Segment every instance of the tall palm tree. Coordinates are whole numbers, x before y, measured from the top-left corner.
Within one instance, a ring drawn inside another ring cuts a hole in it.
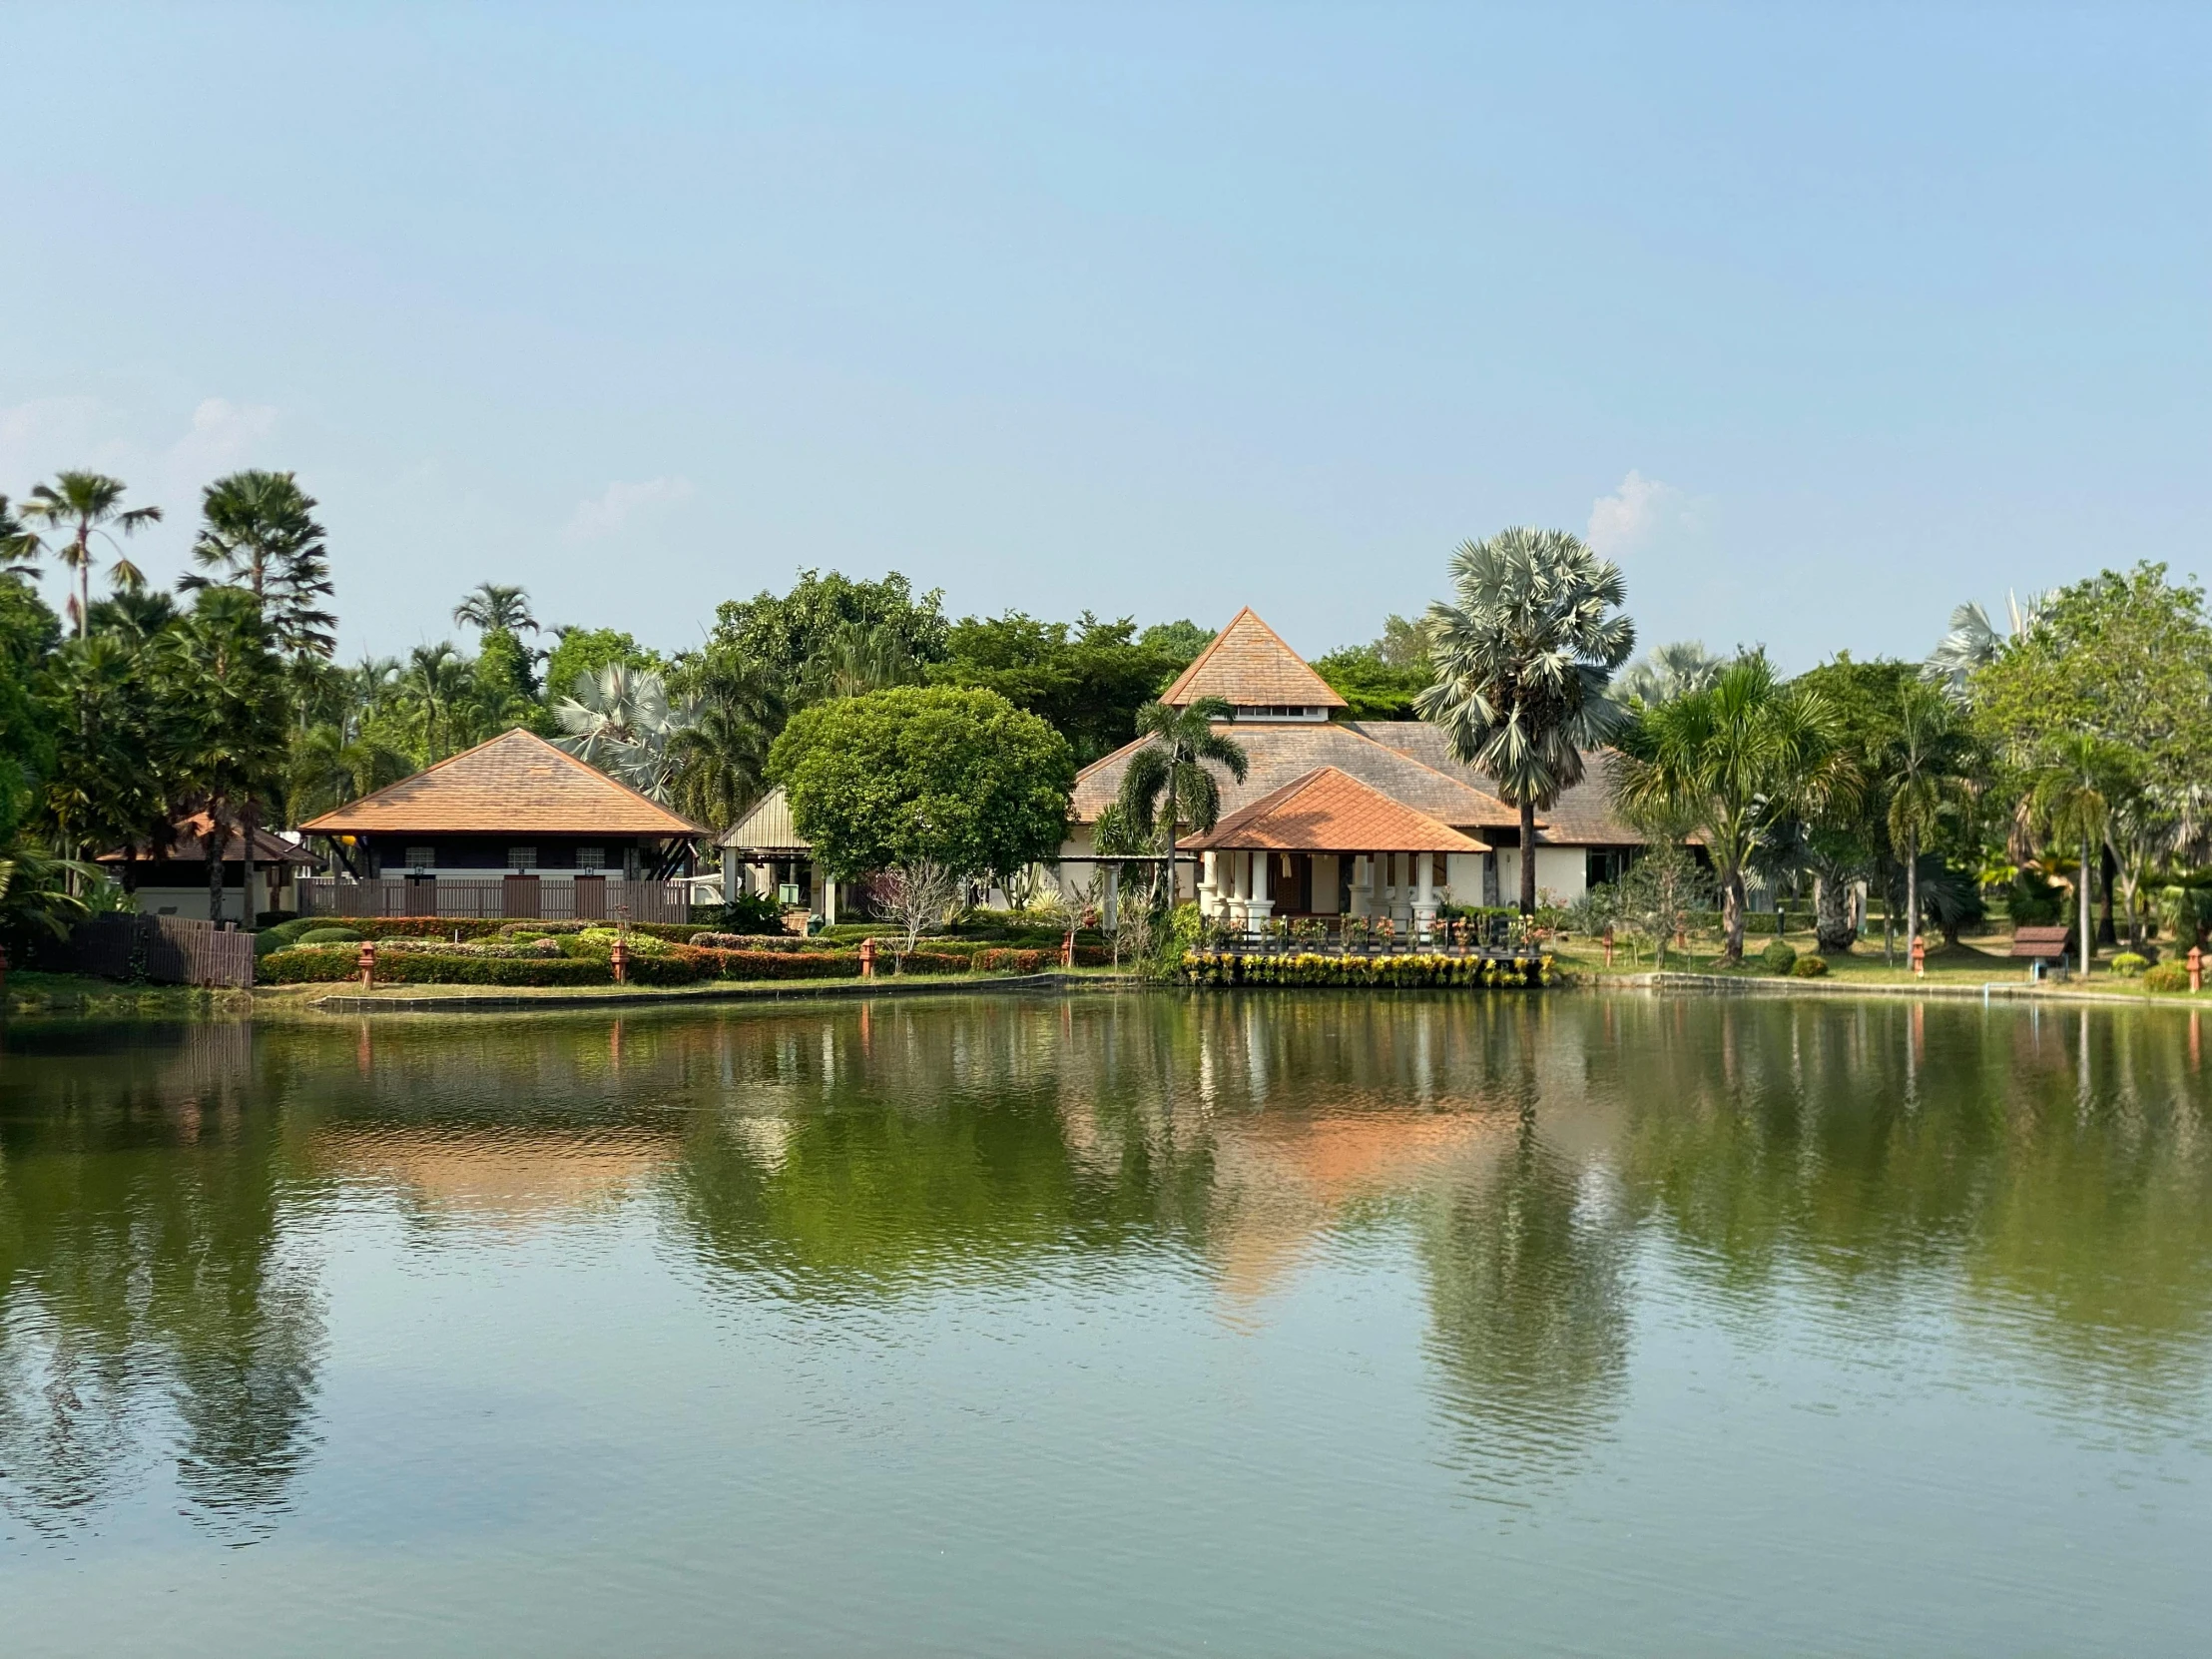
[[[2029,800],[2035,822],[2051,838],[2078,848],[2077,902],[2079,968],[2087,977],[2095,943],[2091,913],[2091,867],[2093,852],[2104,842],[2114,812],[2130,787],[2134,768],[2127,751],[2085,732],[2060,740],[2034,776]]]
[[[1604,743],[1622,722],[1621,710],[1606,694],[1610,678],[1634,649],[1634,624],[1618,610],[1625,593],[1619,570],[1568,532],[1515,527],[1481,542],[1462,542],[1450,561],[1455,601],[1431,605],[1427,617],[1436,682],[1414,699],[1415,712],[1441,729],[1455,759],[1490,776],[1502,801],[1520,810],[1519,906],[1524,915],[1536,909],[1535,815],[1584,778],[1584,751]]]
[[[413,718],[421,739],[423,764],[432,764],[456,752],[465,706],[475,687],[468,661],[449,642],[414,647],[392,691]]]
[[[1180,709],[1155,701],[1142,706],[1135,717],[1138,737],[1149,740],[1132,758],[1123,780],[1119,801],[1129,821],[1149,836],[1157,824],[1164,837],[1166,857],[1163,899],[1171,907],[1175,900],[1175,857],[1179,826],[1187,825],[1199,834],[1212,830],[1220,815],[1220,786],[1209,765],[1219,765],[1241,784],[1248,772],[1246,750],[1214,726],[1231,718],[1231,706],[1221,698],[1201,698]]]
[[[453,619],[457,625],[472,626],[484,633],[502,631],[517,635],[525,631],[535,634],[543,631],[531,612],[526,591],[522,586],[485,582],[469,592],[453,610]]]
[[[1919,853],[1926,840],[1971,789],[1965,759],[1966,739],[1958,704],[1924,681],[1901,685],[1895,735],[1882,761],[1892,793],[1887,817],[1891,839],[1903,847],[1907,892],[1906,958],[1910,960],[1920,924]]]
[[[1623,738],[1612,781],[1616,801],[1633,822],[1691,827],[1700,833],[1720,879],[1727,958],[1742,959],[1745,900],[1744,868],[1774,832],[1793,816],[1809,818],[1856,781],[1852,762],[1838,747],[1840,720],[1828,700],[1815,690],[1785,687],[1763,656],[1752,656],[1732,664],[1711,687],[1646,710]]]
[[[195,563],[217,575],[187,574],[179,583],[180,589],[190,591],[218,585],[244,588],[262,602],[280,652],[294,659],[331,656],[336,618],[317,603],[334,592],[329,573],[325,530],[312,514],[317,500],[301,491],[293,473],[249,469],[220,478],[203,490],[203,524],[191,548]]]
[[[1702,690],[1711,685],[1727,665],[1727,660],[1710,652],[1698,641],[1681,641],[1659,646],[1623,671],[1612,690],[1620,700],[1655,705],[1688,692]]]
[[[767,754],[785,722],[786,702],[773,676],[761,665],[715,653],[692,675],[696,721],[670,735],[667,754],[673,769],[673,798],[679,810],[721,831],[742,817],[767,790]]]
[[[696,702],[672,703],[661,675],[620,662],[607,664],[596,677],[581,671],[575,678],[573,695],[562,699],[553,710],[566,735],[555,740],[555,745],[659,803],[670,801],[675,771],[669,747],[677,734],[697,723],[698,709]]]
[[[52,549],[65,567],[75,573],[79,591],[69,599],[68,612],[81,639],[87,631],[90,602],[90,575],[97,558],[92,543],[95,536],[107,541],[117,554],[109,572],[115,587],[127,590],[143,586],[144,575],[123,553],[115,532],[128,536],[163,518],[159,506],[126,509],[121,505],[127,487],[122,481],[90,471],[59,472],[53,484],[35,485],[21,509],[24,516],[64,532],[68,538]]]
[[[1924,679],[1944,687],[1954,697],[1962,697],[1967,679],[1973,671],[1995,661],[2009,639],[2016,639],[2034,630],[2049,602],[2049,594],[2031,594],[2024,602],[2008,592],[2007,604],[2010,635],[1999,634],[1980,603],[1963,603],[1951,611],[1948,632],[1930,655],[1922,669]]]
[[[5,494],[0,494],[0,577],[27,577],[35,571],[37,561],[45,550],[43,541],[24,525]]]

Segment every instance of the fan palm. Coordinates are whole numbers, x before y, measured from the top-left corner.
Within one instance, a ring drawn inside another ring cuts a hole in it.
[[[1138,709],[1136,720],[1138,736],[1148,742],[1132,758],[1123,779],[1119,802],[1129,822],[1149,836],[1157,825],[1164,840],[1167,876],[1163,891],[1164,901],[1172,906],[1175,896],[1175,856],[1179,827],[1186,825],[1200,834],[1212,830],[1220,816],[1220,785],[1209,765],[1218,765],[1241,784],[1248,772],[1248,759],[1243,747],[1214,727],[1231,716],[1231,706],[1221,698],[1201,698],[1180,709],[1154,700]]]
[[[1536,905],[1535,815],[1584,778],[1583,752],[1602,743],[1620,726],[1622,712],[1606,695],[1610,679],[1634,647],[1634,624],[1618,610],[1625,592],[1618,568],[1564,531],[1512,527],[1484,541],[1462,543],[1450,561],[1455,602],[1433,604],[1426,614],[1436,681],[1415,699],[1415,711],[1443,732],[1454,759],[1491,777],[1501,800],[1520,811],[1519,904],[1524,915]]]
[[[216,575],[187,574],[178,585],[188,591],[220,585],[244,588],[261,601],[279,650],[290,658],[328,657],[333,649],[335,617],[317,603],[332,592],[324,529],[312,514],[318,502],[299,488],[293,473],[249,469],[218,479],[203,491],[203,523],[191,550],[196,564]]]
[[[1957,704],[1928,684],[1908,682],[1901,687],[1896,731],[1883,762],[1892,791],[1887,824],[1893,841],[1902,846],[1907,888],[1907,953],[1909,961],[1920,924],[1919,853],[1926,840],[1971,789],[1966,757],[1967,741]]]
[[[524,631],[538,633],[542,631],[531,613],[526,589],[518,585],[505,585],[486,582],[471,590],[453,610],[455,624],[474,627],[485,633],[500,631],[518,635]]]
[[[1699,641],[1681,641],[1661,646],[1624,670],[1613,688],[1619,699],[1654,706],[1677,696],[1709,687],[1726,666],[1726,660],[1708,651]]]
[[[566,735],[555,740],[556,746],[603,771],[656,802],[669,802],[674,771],[669,745],[678,733],[697,723],[697,703],[672,704],[661,674],[616,661],[603,667],[596,677],[587,672],[576,675],[572,696],[564,698],[553,711]]]
[[[81,639],[87,631],[90,602],[90,575],[97,558],[92,543],[95,536],[107,541],[117,554],[110,568],[111,581],[120,591],[143,587],[144,575],[123,553],[115,532],[130,536],[164,516],[158,506],[125,509],[121,504],[127,487],[121,480],[88,471],[67,471],[57,474],[54,484],[35,485],[21,509],[24,516],[64,532],[68,538],[52,549],[65,567],[75,573],[79,591],[69,599],[68,612]]]
[[[1968,676],[1975,670],[1995,661],[2009,638],[1997,632],[1981,604],[1970,602],[1954,607],[1949,619],[1949,630],[1923,665],[1923,678],[1943,686],[1953,697],[1962,696]],[[2033,594],[2024,602],[2008,593],[2007,605],[2011,639],[2029,633],[2039,622],[2050,597],[2046,594]]]
[[[1746,865],[1774,831],[1793,816],[1810,817],[1856,782],[1852,763],[1839,749],[1840,721],[1830,702],[1817,691],[1786,688],[1763,657],[1753,656],[1730,665],[1712,686],[1645,711],[1623,740],[1612,781],[1616,800],[1633,822],[1687,826],[1701,833],[1720,880],[1727,958],[1742,958]]]
[[[2062,739],[2035,773],[2029,798],[2035,823],[2049,837],[2078,848],[2076,892],[2079,924],[2078,951],[2081,973],[2088,974],[2095,938],[2091,921],[2091,864],[2094,849],[2102,844],[2115,811],[2130,789],[2134,770],[2131,755],[2117,746],[2087,733]]]

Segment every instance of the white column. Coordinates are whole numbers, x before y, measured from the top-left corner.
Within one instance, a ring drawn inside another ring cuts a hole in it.
[[[1255,925],[1264,923],[1272,913],[1272,900],[1270,896],[1270,866],[1273,854],[1265,851],[1257,851],[1247,855],[1251,858],[1252,890],[1248,903],[1248,911]]]
[[[1415,884],[1411,912],[1414,937],[1426,941],[1433,933],[1437,907],[1432,888],[1434,854],[1424,851],[1410,854],[1415,866]]]
[[[1104,928],[1110,931],[1116,927],[1118,918],[1119,865],[1106,864],[1100,866],[1105,872],[1101,905],[1101,917]]]
[[[1221,907],[1219,891],[1218,856],[1216,850],[1208,849],[1202,853],[1202,870],[1198,893],[1198,900],[1203,915],[1211,916],[1216,915]]]
[[[836,925],[836,882],[826,874],[823,877],[823,906],[825,925]]]

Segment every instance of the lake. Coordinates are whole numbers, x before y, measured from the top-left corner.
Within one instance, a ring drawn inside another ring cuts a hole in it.
[[[2184,1011],[1632,996],[1121,992],[598,1014],[184,1027],[18,1022],[0,1035],[0,1650],[50,1654],[1957,1654],[2202,1652],[2212,1604],[2212,1141],[2198,1016]]]

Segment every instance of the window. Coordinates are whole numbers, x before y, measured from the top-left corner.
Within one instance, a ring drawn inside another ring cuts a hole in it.
[[[407,846],[405,853],[405,862],[410,869],[427,869],[436,865],[435,847],[423,845]]]
[[[507,866],[510,871],[527,871],[537,864],[537,847],[529,845],[509,846],[507,853]]]
[[[575,867],[579,870],[597,871],[605,868],[605,850],[603,846],[591,845],[583,845],[575,848]]]

